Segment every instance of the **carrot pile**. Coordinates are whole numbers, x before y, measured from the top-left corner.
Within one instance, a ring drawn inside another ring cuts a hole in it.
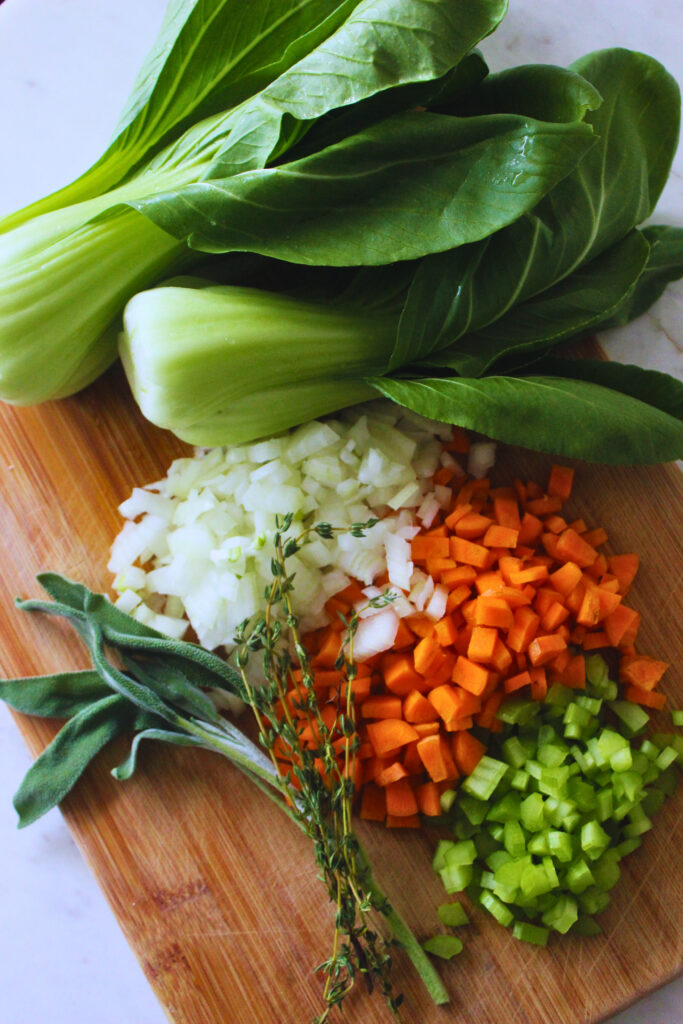
[[[496,714],[508,696],[523,694],[542,701],[554,681],[575,689],[586,686],[585,652],[608,647],[617,651],[624,699],[659,710],[666,698],[656,687],[668,665],[635,650],[640,615],[623,601],[639,568],[637,554],[606,555],[599,550],[609,539],[601,527],[590,529],[582,519],[567,520],[560,514],[572,491],[573,469],[553,465],[545,488],[532,481],[515,480],[513,487],[491,488],[489,479],[468,479],[453,458],[435,474],[434,483],[452,490],[451,506],[412,540],[412,562],[448,591],[445,616],[435,622],[424,613],[401,619],[392,649],[357,665],[357,676],[348,684],[336,667],[345,634],[344,617],[368,601],[356,582],[326,604],[332,624],[303,638],[314,673],[314,688],[326,727],[330,730],[340,760],[352,774],[360,801],[360,817],[384,822],[389,827],[418,827],[421,815],[432,817],[442,814],[441,794],[474,769],[487,748],[471,729],[497,731],[503,726]],[[287,702],[302,744],[315,747],[319,738],[302,708],[301,673],[294,670]],[[351,685],[358,735],[352,760],[344,762],[347,741],[339,726],[340,702]],[[458,429],[447,448],[461,453],[469,442]],[[291,764],[292,752],[280,750],[283,771]]]

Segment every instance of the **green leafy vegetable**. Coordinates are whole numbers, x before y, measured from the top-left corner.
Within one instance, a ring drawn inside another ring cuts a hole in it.
[[[649,404],[591,381],[548,376],[510,377],[489,376],[481,378],[466,378],[402,380],[376,377],[371,382],[379,393],[425,416],[477,430],[508,443],[592,461],[616,464],[641,464],[678,459],[683,453],[683,422]]]

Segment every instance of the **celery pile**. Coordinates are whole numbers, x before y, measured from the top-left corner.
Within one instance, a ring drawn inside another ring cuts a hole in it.
[[[461,785],[457,799],[451,790],[441,800],[449,812],[456,839],[439,842],[433,864],[449,894],[464,891],[519,939],[545,946],[551,931],[592,935],[602,931],[595,917],[610,904],[609,892],[620,878],[619,860],[640,846],[644,835],[652,826],[651,817],[676,788],[676,764],[682,762],[683,752],[677,737],[647,738],[644,734],[650,717],[642,707],[618,699],[618,685],[610,679],[604,659],[598,653],[587,659],[587,690],[578,692],[553,683],[543,704],[520,698],[508,700],[497,714],[506,725],[502,733],[490,736],[489,751]],[[444,923],[463,923],[456,910],[440,915]]]

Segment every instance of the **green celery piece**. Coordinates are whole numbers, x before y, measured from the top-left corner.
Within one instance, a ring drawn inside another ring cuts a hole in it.
[[[437,909],[437,913],[440,921],[445,925],[449,927],[459,927],[469,923],[469,918],[462,904],[457,901],[440,905]]]
[[[442,959],[450,959],[461,952],[463,948],[463,944],[461,940],[455,936],[441,934],[431,937],[422,943],[422,947],[425,951]]]
[[[450,840],[442,839],[438,841],[432,862],[432,866],[435,872],[438,872],[446,866],[446,854],[455,844]]]
[[[662,790],[658,790],[653,788],[645,791],[640,804],[645,814],[649,816],[656,814],[663,804],[666,798],[666,794]]]
[[[593,918],[585,914],[579,914],[578,919],[570,930],[574,934],[580,935],[586,937],[602,934],[602,928]]]
[[[678,750],[672,746],[666,746],[661,750],[656,759],[655,763],[658,768],[663,771],[673,764],[678,762],[679,756]]]
[[[627,746],[615,751],[610,757],[610,766],[614,772],[629,772],[633,764],[630,748]]]
[[[519,819],[520,813],[521,798],[519,793],[510,791],[494,803],[489,809],[486,816],[487,820],[504,824],[510,821],[515,821]]]
[[[514,937],[522,941],[543,947],[547,945],[549,929],[535,925],[528,922],[516,921],[513,927],[513,933]]]
[[[609,844],[609,837],[600,824],[595,819],[584,824],[581,829],[581,848],[591,860],[596,860],[602,853]]]
[[[546,818],[544,812],[544,797],[539,793],[532,793],[520,803],[520,821],[524,828],[529,832],[538,832],[543,830],[546,826]]]
[[[683,710],[679,709],[673,709],[671,712],[672,724],[677,727],[683,727]]]
[[[566,883],[571,892],[575,894],[579,894],[585,891],[589,887],[595,884],[595,879],[591,870],[584,858],[578,858],[572,862],[567,870],[565,878]]]
[[[565,894],[560,896],[554,908],[546,912],[542,918],[543,924],[565,935],[576,922],[578,918],[578,909],[576,901],[569,895]]]
[[[525,868],[522,874],[520,882],[520,888],[525,896],[533,897],[541,895],[552,890],[553,884],[543,866],[534,864],[529,864]]]
[[[572,844],[570,835],[566,832],[558,830],[551,830],[548,835],[548,845],[550,854],[557,860],[562,863],[567,863],[572,860],[573,852]]]
[[[447,893],[451,894],[463,891],[467,886],[471,884],[474,874],[471,864],[447,865],[438,872],[440,876]]]
[[[648,713],[641,707],[629,701],[617,700],[615,701],[609,701],[608,705],[614,714],[620,719],[625,735],[631,737],[636,735],[648,724],[650,717]]]
[[[620,870],[617,860],[603,856],[593,863],[591,870],[595,880],[595,884],[604,891],[608,891],[616,885],[620,877]]]
[[[486,891],[481,893],[479,902],[485,909],[489,911],[500,924],[507,927],[515,920],[512,911],[492,893]]]
[[[582,911],[588,914],[598,914],[608,906],[611,901],[609,894],[596,886],[591,886],[582,893],[577,896],[579,905]]]
[[[477,856],[476,846],[472,840],[466,840],[457,843],[449,844],[443,853],[444,867],[453,867],[463,865],[469,865],[473,864]]]
[[[456,800],[457,795],[455,790],[449,789],[440,794],[440,805],[443,813],[446,814],[451,810]]]
[[[509,820],[505,822],[503,840],[505,848],[514,858],[524,854],[526,847],[526,842],[523,830],[518,820]]]
[[[486,801],[490,799],[496,788],[508,771],[508,765],[485,754],[480,760],[472,773],[462,783],[461,788],[465,793],[479,800]]]

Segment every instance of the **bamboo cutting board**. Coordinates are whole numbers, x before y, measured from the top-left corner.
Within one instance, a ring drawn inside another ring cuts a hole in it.
[[[141,752],[138,772],[128,784],[115,783],[108,770],[125,756],[120,743],[107,750],[62,807],[68,822],[166,1013],[175,1024],[306,1024],[320,1008],[321,985],[311,969],[329,954],[333,920],[306,840],[268,800],[217,755],[148,745]],[[52,568],[99,591],[109,588],[108,549],[121,524],[116,508],[134,487],[157,479],[185,446],[141,420],[116,369],[80,396],[34,409],[0,408],[0,666],[2,676],[39,674],[88,664],[76,638],[63,623],[14,611],[13,596],[38,596],[35,573]],[[408,1024],[594,1024],[679,973],[683,901],[679,867],[683,797],[680,792],[665,804],[641,849],[622,862],[622,879],[602,920],[605,935],[592,939],[556,938],[545,951],[519,942],[480,910],[465,933],[465,952],[440,969],[453,998],[448,1008],[433,1007],[405,958],[397,953],[395,979],[406,998],[402,1018]],[[664,682],[673,708],[683,706],[683,529],[683,478],[675,466],[622,469],[580,465],[571,506],[592,525],[605,525],[614,550],[638,550],[643,566],[628,602],[644,614],[641,649],[672,663]],[[445,895],[429,864],[432,844],[425,835],[365,827],[362,832],[379,881],[422,939],[439,929],[435,908]],[[517,475],[545,480],[551,459],[517,450],[500,449],[497,471],[500,480]],[[343,1013],[349,1024],[381,1024],[391,1019],[380,996],[369,997],[360,984]],[[31,751],[36,755],[55,733],[55,723],[16,716]],[[659,727],[668,729],[668,713],[661,714]]]

